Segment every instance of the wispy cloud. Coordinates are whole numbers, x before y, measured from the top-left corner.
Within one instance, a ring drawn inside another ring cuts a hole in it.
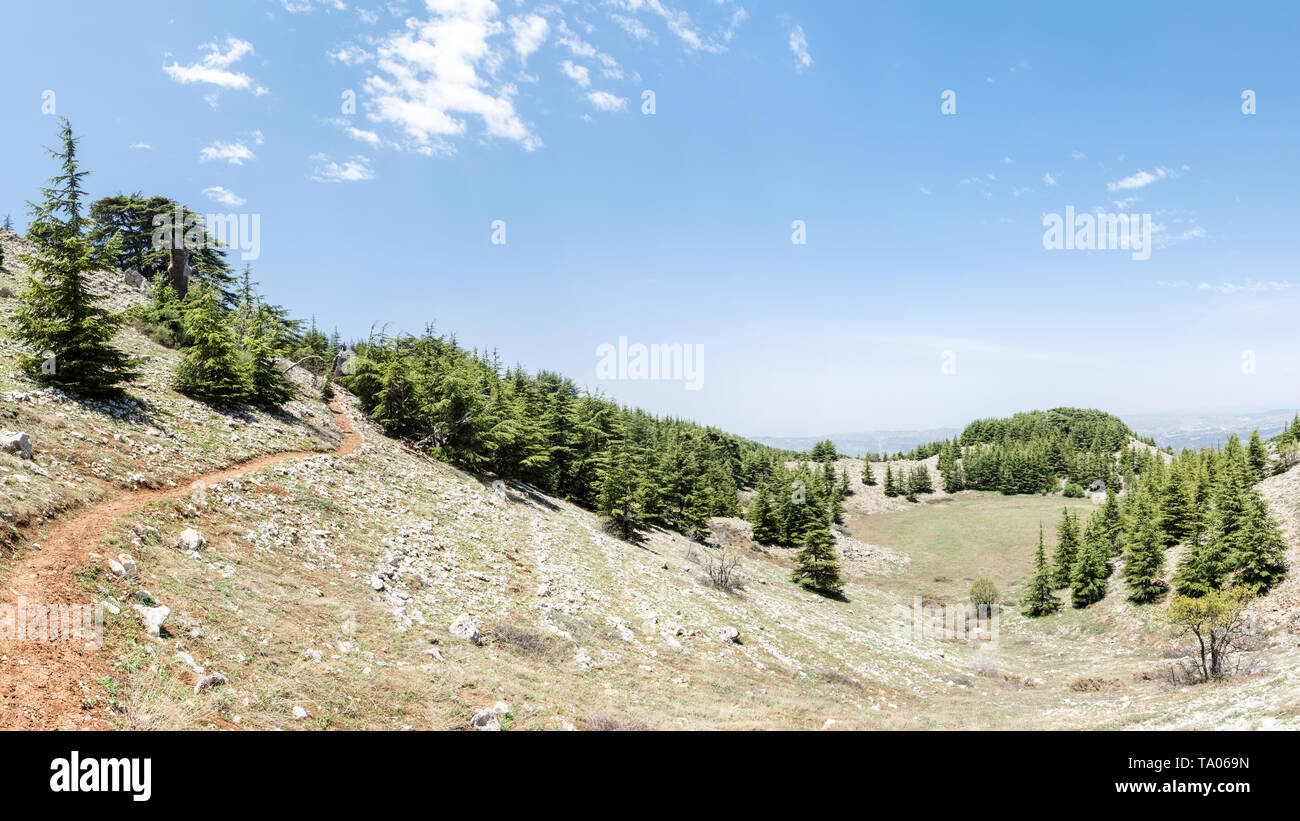
[[[200,162],[217,161],[223,160],[232,165],[241,165],[256,158],[253,151],[241,141],[227,142],[218,140],[211,143],[200,150]]]
[[[203,193],[212,199],[224,205],[231,207],[237,207],[246,204],[246,200],[223,186],[214,186],[203,189]]]
[[[592,91],[587,96],[588,100],[597,108],[603,111],[610,112],[624,110],[627,104],[627,100],[605,91]]]
[[[230,90],[247,90],[259,95],[270,93],[265,88],[258,84],[246,73],[231,70],[232,66],[247,56],[254,54],[254,48],[248,41],[228,36],[223,43],[212,42],[201,45],[199,49],[205,53],[198,62],[185,65],[175,62],[163,66],[163,70],[175,81],[182,84],[207,84]]]
[[[587,67],[575,64],[569,60],[564,60],[561,64],[561,71],[567,76],[584,89],[590,87],[591,84],[589,71]]]
[[[131,150],[152,150],[152,145],[144,142],[137,142],[130,145],[129,148]]]
[[[808,50],[808,42],[804,31],[800,25],[795,25],[789,35],[789,48],[795,58],[796,70],[801,72],[810,69],[813,64],[813,60]]]
[[[1107,191],[1135,190],[1143,188],[1170,175],[1170,171],[1163,167],[1157,167],[1154,173],[1141,170],[1130,176],[1114,182],[1107,183]]]
[[[370,161],[366,156],[356,155],[342,162],[331,161],[325,153],[316,153],[309,158],[316,163],[311,176],[312,180],[323,183],[337,183],[362,181],[374,179],[375,173],[370,166]]]

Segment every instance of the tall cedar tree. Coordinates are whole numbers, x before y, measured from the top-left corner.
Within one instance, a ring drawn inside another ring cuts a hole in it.
[[[1286,543],[1276,522],[1269,513],[1265,500],[1252,488],[1249,493],[1242,539],[1238,543],[1238,549],[1234,563],[1236,570],[1234,585],[1244,587],[1259,596],[1273,587],[1286,576],[1286,567],[1284,559]]]
[[[1268,452],[1260,436],[1258,429],[1252,431],[1247,450],[1247,459],[1250,471],[1251,485],[1265,477],[1268,458]]]
[[[1070,580],[1072,605],[1076,608],[1085,608],[1105,597],[1107,590],[1107,579],[1110,574],[1108,560],[1110,549],[1103,529],[1099,526],[1094,516],[1084,531],[1083,539],[1076,562],[1071,572]]]
[[[1024,615],[1031,617],[1039,617],[1049,615],[1058,611],[1060,604],[1053,592],[1052,572],[1046,558],[1043,536],[1043,530],[1040,523],[1039,539],[1035,555],[1035,571],[1029,582],[1028,589],[1025,599]]]
[[[243,401],[247,395],[235,346],[225,325],[224,317],[215,290],[201,285],[187,296],[186,323],[192,344],[184,350],[175,371],[175,388],[187,396],[209,401],[232,403]]]
[[[843,583],[840,577],[839,567],[827,517],[817,516],[810,522],[803,535],[802,542],[803,547],[793,556],[796,567],[791,579],[805,589],[830,597],[841,597],[843,592]]]
[[[245,372],[244,379],[249,401],[264,407],[279,407],[293,397],[295,390],[293,385],[280,369],[273,355],[280,341],[273,336],[277,327],[267,316],[261,316],[261,320],[247,332],[245,339]]]
[[[863,458],[863,468],[861,478],[864,485],[873,486],[877,483],[871,468],[869,454]]]
[[[1139,604],[1153,601],[1162,595],[1165,589],[1162,576],[1165,564],[1165,544],[1156,513],[1156,506],[1152,497],[1154,492],[1144,483],[1139,485],[1132,513],[1126,529],[1131,535],[1127,539],[1125,554],[1125,579],[1130,592],[1130,600]]]
[[[1078,560],[1078,552],[1080,544],[1080,530],[1077,517],[1067,508],[1063,508],[1062,517],[1057,529],[1057,546],[1053,558],[1053,581],[1054,589],[1062,589],[1070,587],[1072,571]]]
[[[60,164],[60,174],[50,179],[51,186],[42,188],[43,202],[30,204],[33,217],[28,235],[37,252],[21,257],[31,274],[13,317],[16,335],[30,352],[19,356],[20,369],[37,381],[83,395],[100,396],[119,392],[118,386],[136,376],[128,356],[111,343],[122,323],[122,318],[97,305],[97,299],[87,289],[85,276],[104,267],[103,258],[82,233],[81,201],[85,195],[80,183],[89,172],[79,170],[76,157],[78,143],[67,120],[62,118],[59,134],[61,149],[47,149]]]

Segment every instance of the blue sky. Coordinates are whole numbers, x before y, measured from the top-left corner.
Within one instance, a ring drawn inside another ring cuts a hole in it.
[[[274,0],[212,4],[11,3],[0,38],[3,170],[0,211],[21,212],[52,167],[41,151],[57,125],[43,107],[73,120],[94,197],[134,190],[177,197],[199,211],[261,215],[260,256],[250,264],[270,298],[353,338],[386,321],[391,332],[418,331],[430,320],[469,346],[496,348],[504,361],[560,371],[621,401],[758,436],[963,424],[973,417],[1069,403],[1125,413],[1296,407],[1300,360],[1295,328],[1300,289],[1293,250],[1300,104],[1297,12],[1285,5],[1000,3],[996,10],[965,4],[620,0],[536,3],[510,0]],[[1067,209],[1151,216],[1151,258],[1136,261],[1127,250],[1046,250],[1043,217]],[[703,346],[702,388],[688,391],[680,380],[596,380],[597,346],[619,340]],[[805,223],[807,244],[791,243],[793,221]],[[943,91],[955,92],[956,114],[942,113]],[[505,221],[505,244],[492,243],[495,220]],[[1254,91],[1255,114],[1242,113],[1244,90]],[[644,91],[654,92],[655,113],[642,113]]]

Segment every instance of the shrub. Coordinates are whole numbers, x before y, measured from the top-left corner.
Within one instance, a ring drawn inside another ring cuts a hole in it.
[[[598,714],[584,718],[581,723],[581,729],[585,731],[646,731],[651,728],[644,723],[633,719],[606,714]]]
[[[743,587],[740,576],[740,561],[739,554],[731,548],[727,548],[717,557],[707,556],[705,564],[705,576],[709,584],[716,589],[729,593],[739,592]]]
[[[994,583],[989,578],[979,578],[972,583],[969,595],[971,603],[977,607],[983,605],[991,607],[997,604],[1000,598],[1000,594]]]
[[[1063,494],[1067,497],[1084,497],[1084,488],[1076,482],[1068,482],[1064,488]]]
[[[1198,598],[1176,595],[1166,611],[1166,618],[1176,637],[1192,636],[1197,640],[1192,652],[1199,654],[1199,662],[1179,671],[1182,675],[1171,672],[1171,678],[1190,678],[1194,681],[1201,682],[1227,677],[1237,670],[1231,656],[1247,646],[1254,630],[1246,611],[1252,598],[1250,591],[1239,588],[1223,591],[1212,591]]]

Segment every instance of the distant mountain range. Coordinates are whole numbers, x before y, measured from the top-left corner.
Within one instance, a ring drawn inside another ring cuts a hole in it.
[[[1122,418],[1138,435],[1150,437],[1160,445],[1179,450],[1185,447],[1194,449],[1222,446],[1233,432],[1245,439],[1257,428],[1265,439],[1278,434],[1291,423],[1297,410],[1276,410],[1263,412],[1232,414],[1161,413],[1157,414],[1134,414]],[[884,453],[907,452],[919,445],[953,437],[961,433],[964,428],[933,428],[918,430],[866,431],[802,437],[750,437],[755,441],[775,447],[800,452],[807,452],[819,441],[830,439],[841,454],[857,457],[869,452]]]
[[[800,452],[809,451],[817,442],[829,439],[835,444],[837,452],[854,457],[859,457],[868,452],[883,453],[907,452],[919,445],[953,437],[961,433],[964,428],[934,428],[921,430],[852,432],[810,437],[750,437],[755,441],[774,447]]]
[[[1297,410],[1275,410],[1263,412],[1234,414],[1185,414],[1171,413],[1131,415],[1123,419],[1139,435],[1152,437],[1159,445],[1172,447],[1176,450],[1186,447],[1194,449],[1221,446],[1233,432],[1245,440],[1255,428],[1266,439],[1279,433],[1290,424],[1297,414]]]

